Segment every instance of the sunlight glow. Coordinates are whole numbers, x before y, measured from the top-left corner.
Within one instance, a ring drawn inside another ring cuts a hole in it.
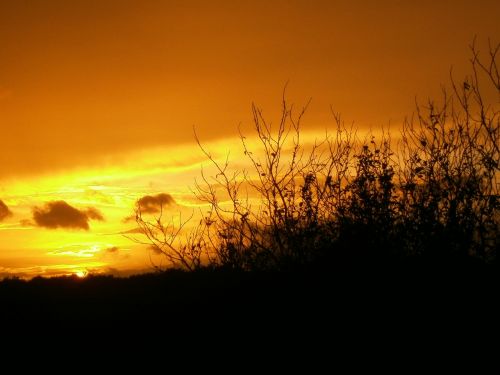
[[[177,204],[168,215],[187,217],[204,204],[196,200],[191,190],[202,166],[206,175],[215,175],[217,172],[196,144],[182,144],[174,147],[153,147],[115,156],[120,164],[107,163],[101,167],[85,167],[59,171],[49,174],[26,176],[22,178],[2,180],[3,193],[1,198],[15,214],[1,223],[0,264],[5,267],[0,272],[28,277],[39,275],[50,276],[87,274],[82,269],[98,272],[109,272],[115,270],[142,269],[150,263],[149,254],[139,244],[134,244],[122,234],[135,228],[135,223],[124,220],[132,214],[135,201],[146,194],[169,193]],[[33,218],[33,207],[41,207],[50,201],[62,201],[84,212],[91,207],[102,213],[104,221],[88,220],[89,229],[52,229],[40,227]],[[230,166],[239,169],[248,167],[248,161],[244,156],[238,136],[202,142],[215,161],[222,162],[229,156]],[[301,138],[305,144],[312,145],[325,132],[304,131]],[[262,152],[262,145],[250,133],[244,141],[256,154]],[[24,235],[19,235],[21,229]]]
[[[84,270],[79,270],[74,273],[74,275],[75,275],[79,278],[85,278],[87,276],[88,272]]]

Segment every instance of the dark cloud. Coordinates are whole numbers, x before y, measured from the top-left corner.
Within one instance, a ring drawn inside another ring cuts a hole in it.
[[[0,222],[13,215],[12,214],[12,213],[6,204],[1,200],[0,201]]]
[[[85,210],[80,210],[71,206],[64,201],[54,201],[47,203],[43,208],[35,207],[33,210],[33,218],[37,226],[53,229],[58,228],[78,229],[89,230],[89,220],[96,220],[103,221],[104,219],[101,213],[96,208],[89,208]]]
[[[107,253],[117,253],[119,250],[120,249],[116,246],[112,246],[114,247],[109,247],[103,250]]]
[[[101,221],[104,221],[104,218],[100,212],[96,208],[90,207],[85,211],[84,211],[89,219]]]
[[[159,213],[163,206],[168,206],[176,203],[170,194],[161,193],[153,196],[147,195],[141,198],[137,202],[137,206],[141,211],[143,213]]]

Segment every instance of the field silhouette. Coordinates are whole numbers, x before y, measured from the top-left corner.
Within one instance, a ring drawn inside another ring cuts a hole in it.
[[[452,89],[439,101],[417,106],[416,115],[405,123],[401,134],[394,138],[388,132],[360,139],[352,127],[346,126],[339,114],[333,113],[336,127],[334,132],[311,144],[301,143],[301,122],[307,106],[296,113],[283,96],[281,120],[275,125],[268,123],[257,106],[253,106],[255,130],[263,153],[253,151],[245,136],[241,135],[243,150],[253,170],[232,170],[228,161],[220,164],[196,138],[202,151],[217,170],[216,176],[202,175],[196,186],[197,197],[209,207],[193,230],[185,232],[186,222],[169,221],[161,202],[159,215],[148,213],[138,201],[135,217],[142,234],[134,238],[165,257],[169,266],[156,273],[125,278],[91,275],[84,279],[69,277],[29,280],[7,279],[0,282],[0,318],[65,321],[89,320],[142,321],[158,317],[168,325],[184,327],[198,321],[243,325],[262,320],[271,326],[291,321],[300,326],[355,320],[366,326],[375,321],[404,321],[426,316],[432,307],[434,316],[461,316],[467,311],[494,311],[493,297],[498,292],[500,235],[499,167],[500,163],[500,78],[497,66],[499,46],[494,47],[483,62],[473,44],[470,76],[460,81],[452,80]]]

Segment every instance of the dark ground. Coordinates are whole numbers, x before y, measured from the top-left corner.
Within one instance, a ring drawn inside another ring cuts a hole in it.
[[[13,354],[3,354],[3,359],[13,359],[17,366],[31,365],[58,366],[62,358],[81,369],[92,371],[106,363],[114,373],[118,365],[130,372],[134,363],[140,373],[157,372],[159,363],[190,370],[200,366],[207,372],[207,365],[218,373],[224,368],[235,374],[250,369],[257,373],[328,373],[347,368],[349,373],[364,373],[378,368],[403,373],[413,369],[450,371],[450,364],[460,367],[464,359],[473,362],[476,374],[477,365],[498,358],[499,274],[495,267],[476,263],[436,265],[416,263],[380,266],[369,264],[331,268],[327,263],[287,272],[256,273],[204,270],[192,273],[174,271],[123,278],[104,277],[36,279],[29,282],[10,280],[0,282],[0,335],[2,342]],[[41,361],[34,360],[30,353],[43,353]],[[23,352],[21,363],[17,358]]]
[[[333,269],[321,264],[289,272],[250,273],[221,270],[203,270],[191,273],[178,271],[121,278],[106,276],[91,276],[84,279],[66,277],[46,279],[37,277],[29,282],[9,279],[0,282],[0,322],[30,322],[55,325],[89,321],[116,325],[141,324],[152,329],[158,325],[165,329],[182,330],[198,329],[202,327],[217,327],[231,329],[249,329],[253,326],[303,330],[353,330],[374,328],[384,331],[384,326],[414,328],[429,322],[444,326],[465,323],[484,328],[498,323],[499,275],[497,266],[473,262],[461,262],[442,264],[431,264],[415,261],[381,266],[366,264]]]

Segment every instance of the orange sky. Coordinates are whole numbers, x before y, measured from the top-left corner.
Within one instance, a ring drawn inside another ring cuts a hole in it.
[[[11,213],[0,220],[0,274],[57,274],[79,269],[140,269],[149,267],[148,254],[118,233],[131,227],[121,220],[130,213],[135,200],[147,194],[168,193],[185,206],[191,204],[187,187],[198,172],[202,155],[194,144],[192,126],[196,125],[200,137],[220,153],[234,141],[239,122],[245,130],[251,127],[250,103],[257,102],[271,119],[278,113],[282,87],[289,80],[288,98],[299,105],[313,98],[306,120],[308,130],[323,129],[331,123],[330,105],[361,127],[398,126],[404,116],[413,112],[415,96],[422,99],[437,96],[453,65],[458,76],[467,70],[468,46],[475,34],[483,47],[489,36],[496,43],[500,38],[500,1],[202,1],[4,0],[0,2],[0,199]],[[89,229],[46,228],[34,222],[34,207],[50,209],[46,202],[64,201],[84,215],[89,206],[98,209],[105,221],[88,219]]]

